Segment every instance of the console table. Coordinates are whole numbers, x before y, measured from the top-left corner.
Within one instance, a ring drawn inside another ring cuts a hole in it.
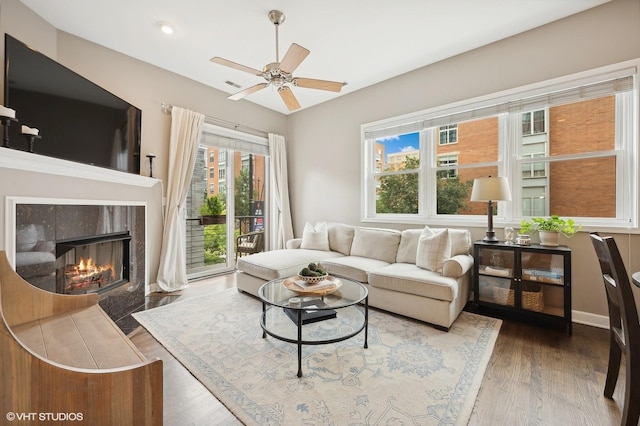
[[[537,324],[549,322],[564,325],[568,334],[572,334],[571,303],[571,251],[567,246],[550,247],[538,245],[524,246],[502,243],[488,243],[480,241],[474,243],[474,304],[480,309],[485,309],[532,321]]]

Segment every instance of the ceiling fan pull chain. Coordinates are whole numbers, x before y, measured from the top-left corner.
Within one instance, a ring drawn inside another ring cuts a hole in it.
[[[275,26],[276,50],[276,63],[278,63],[280,62],[279,57],[279,26],[277,23]]]

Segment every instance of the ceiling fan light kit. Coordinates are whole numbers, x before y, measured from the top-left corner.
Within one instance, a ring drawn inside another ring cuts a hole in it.
[[[281,11],[273,10],[268,13],[269,20],[275,25],[276,43],[276,61],[265,65],[261,71],[257,69],[239,64],[220,57],[211,58],[212,62],[254,75],[263,77],[267,82],[254,85],[228,97],[232,100],[238,100],[267,87],[271,85],[277,89],[280,96],[288,109],[292,111],[299,109],[300,105],[289,85],[306,88],[336,92],[340,92],[344,83],[332,81],[307,78],[295,78],[291,75],[294,71],[309,54],[309,50],[295,43],[292,43],[282,60],[279,60],[279,48],[278,27],[285,21],[285,16]]]

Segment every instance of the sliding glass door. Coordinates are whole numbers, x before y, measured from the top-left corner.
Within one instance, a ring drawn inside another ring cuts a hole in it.
[[[212,126],[206,127],[198,152],[187,200],[187,216],[186,220],[187,234],[186,250],[187,254],[187,275],[192,279],[233,270],[238,256],[244,255],[264,250],[266,215],[266,206],[268,155],[266,140],[253,138],[248,141],[244,138],[221,135],[222,131]]]

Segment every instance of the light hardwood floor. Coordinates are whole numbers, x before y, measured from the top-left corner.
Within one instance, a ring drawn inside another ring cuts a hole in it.
[[[500,425],[549,425],[604,426],[620,424],[624,384],[624,369],[622,369],[613,401],[605,398],[603,394],[608,356],[608,331],[574,323],[573,336],[567,336],[563,331],[540,327],[505,319],[483,381],[469,425],[495,426]],[[242,424],[143,328],[139,328],[130,334],[131,341],[149,358],[161,358],[164,362],[164,422],[165,426],[180,425],[237,425]],[[186,298],[196,297],[211,290],[235,287],[235,275],[231,274],[197,282],[177,296],[151,295],[149,306],[155,306]]]

